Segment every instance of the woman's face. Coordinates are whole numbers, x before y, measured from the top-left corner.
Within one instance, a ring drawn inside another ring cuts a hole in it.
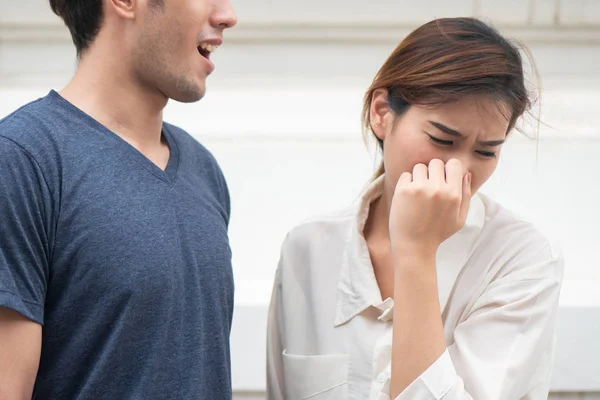
[[[414,166],[419,163],[427,165],[433,159],[440,159],[445,162],[453,158],[460,159],[464,168],[464,173],[472,172],[471,190],[474,194],[489,178],[496,168],[509,123],[504,112],[496,101],[490,98],[480,96],[468,97],[452,103],[436,106],[410,106],[401,116],[397,116],[389,109],[386,90],[382,89],[374,92],[371,110],[371,119],[374,132],[384,143],[383,161],[386,173],[386,189],[392,194],[401,173],[412,172]]]

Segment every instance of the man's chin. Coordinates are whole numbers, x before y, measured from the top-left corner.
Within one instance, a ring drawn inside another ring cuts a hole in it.
[[[194,103],[200,100],[204,97],[204,93],[200,96],[191,97],[171,98],[171,99],[178,102],[183,103]]]
[[[185,103],[191,103],[196,102],[203,98],[206,91],[205,82],[198,83],[194,82],[185,82],[172,89],[167,95],[171,99],[178,102]]]
[[[192,103],[196,102],[200,100],[204,97],[205,93],[204,89],[202,91],[182,93],[177,94],[171,97],[170,98],[175,101],[183,103]]]

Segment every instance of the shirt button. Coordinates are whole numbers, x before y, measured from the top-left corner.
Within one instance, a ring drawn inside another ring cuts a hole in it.
[[[381,373],[379,374],[377,379],[379,383],[385,383],[387,379],[387,377],[385,373]]]

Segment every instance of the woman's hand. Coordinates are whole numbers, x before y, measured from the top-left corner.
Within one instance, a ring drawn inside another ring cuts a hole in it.
[[[465,172],[461,162],[456,159],[451,159],[445,165],[442,160],[432,159],[428,167],[424,164],[417,164],[414,168],[412,174],[407,172],[402,174],[397,183],[391,206],[389,225],[392,251],[421,251],[435,255],[440,244],[463,227],[467,216],[471,195],[471,174]]]

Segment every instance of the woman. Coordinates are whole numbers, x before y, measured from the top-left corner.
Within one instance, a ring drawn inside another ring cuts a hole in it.
[[[268,398],[292,400],[399,399],[490,400],[547,399],[551,372],[555,319],[564,264],[558,249],[534,228],[477,191],[495,170],[504,140],[530,105],[524,82],[522,60],[517,49],[486,24],[472,18],[438,19],[417,29],[400,44],[379,71],[365,97],[363,114],[365,132],[374,135],[384,154],[379,173],[357,206],[337,214],[307,222],[289,232],[283,245],[269,315],[268,342]]]

